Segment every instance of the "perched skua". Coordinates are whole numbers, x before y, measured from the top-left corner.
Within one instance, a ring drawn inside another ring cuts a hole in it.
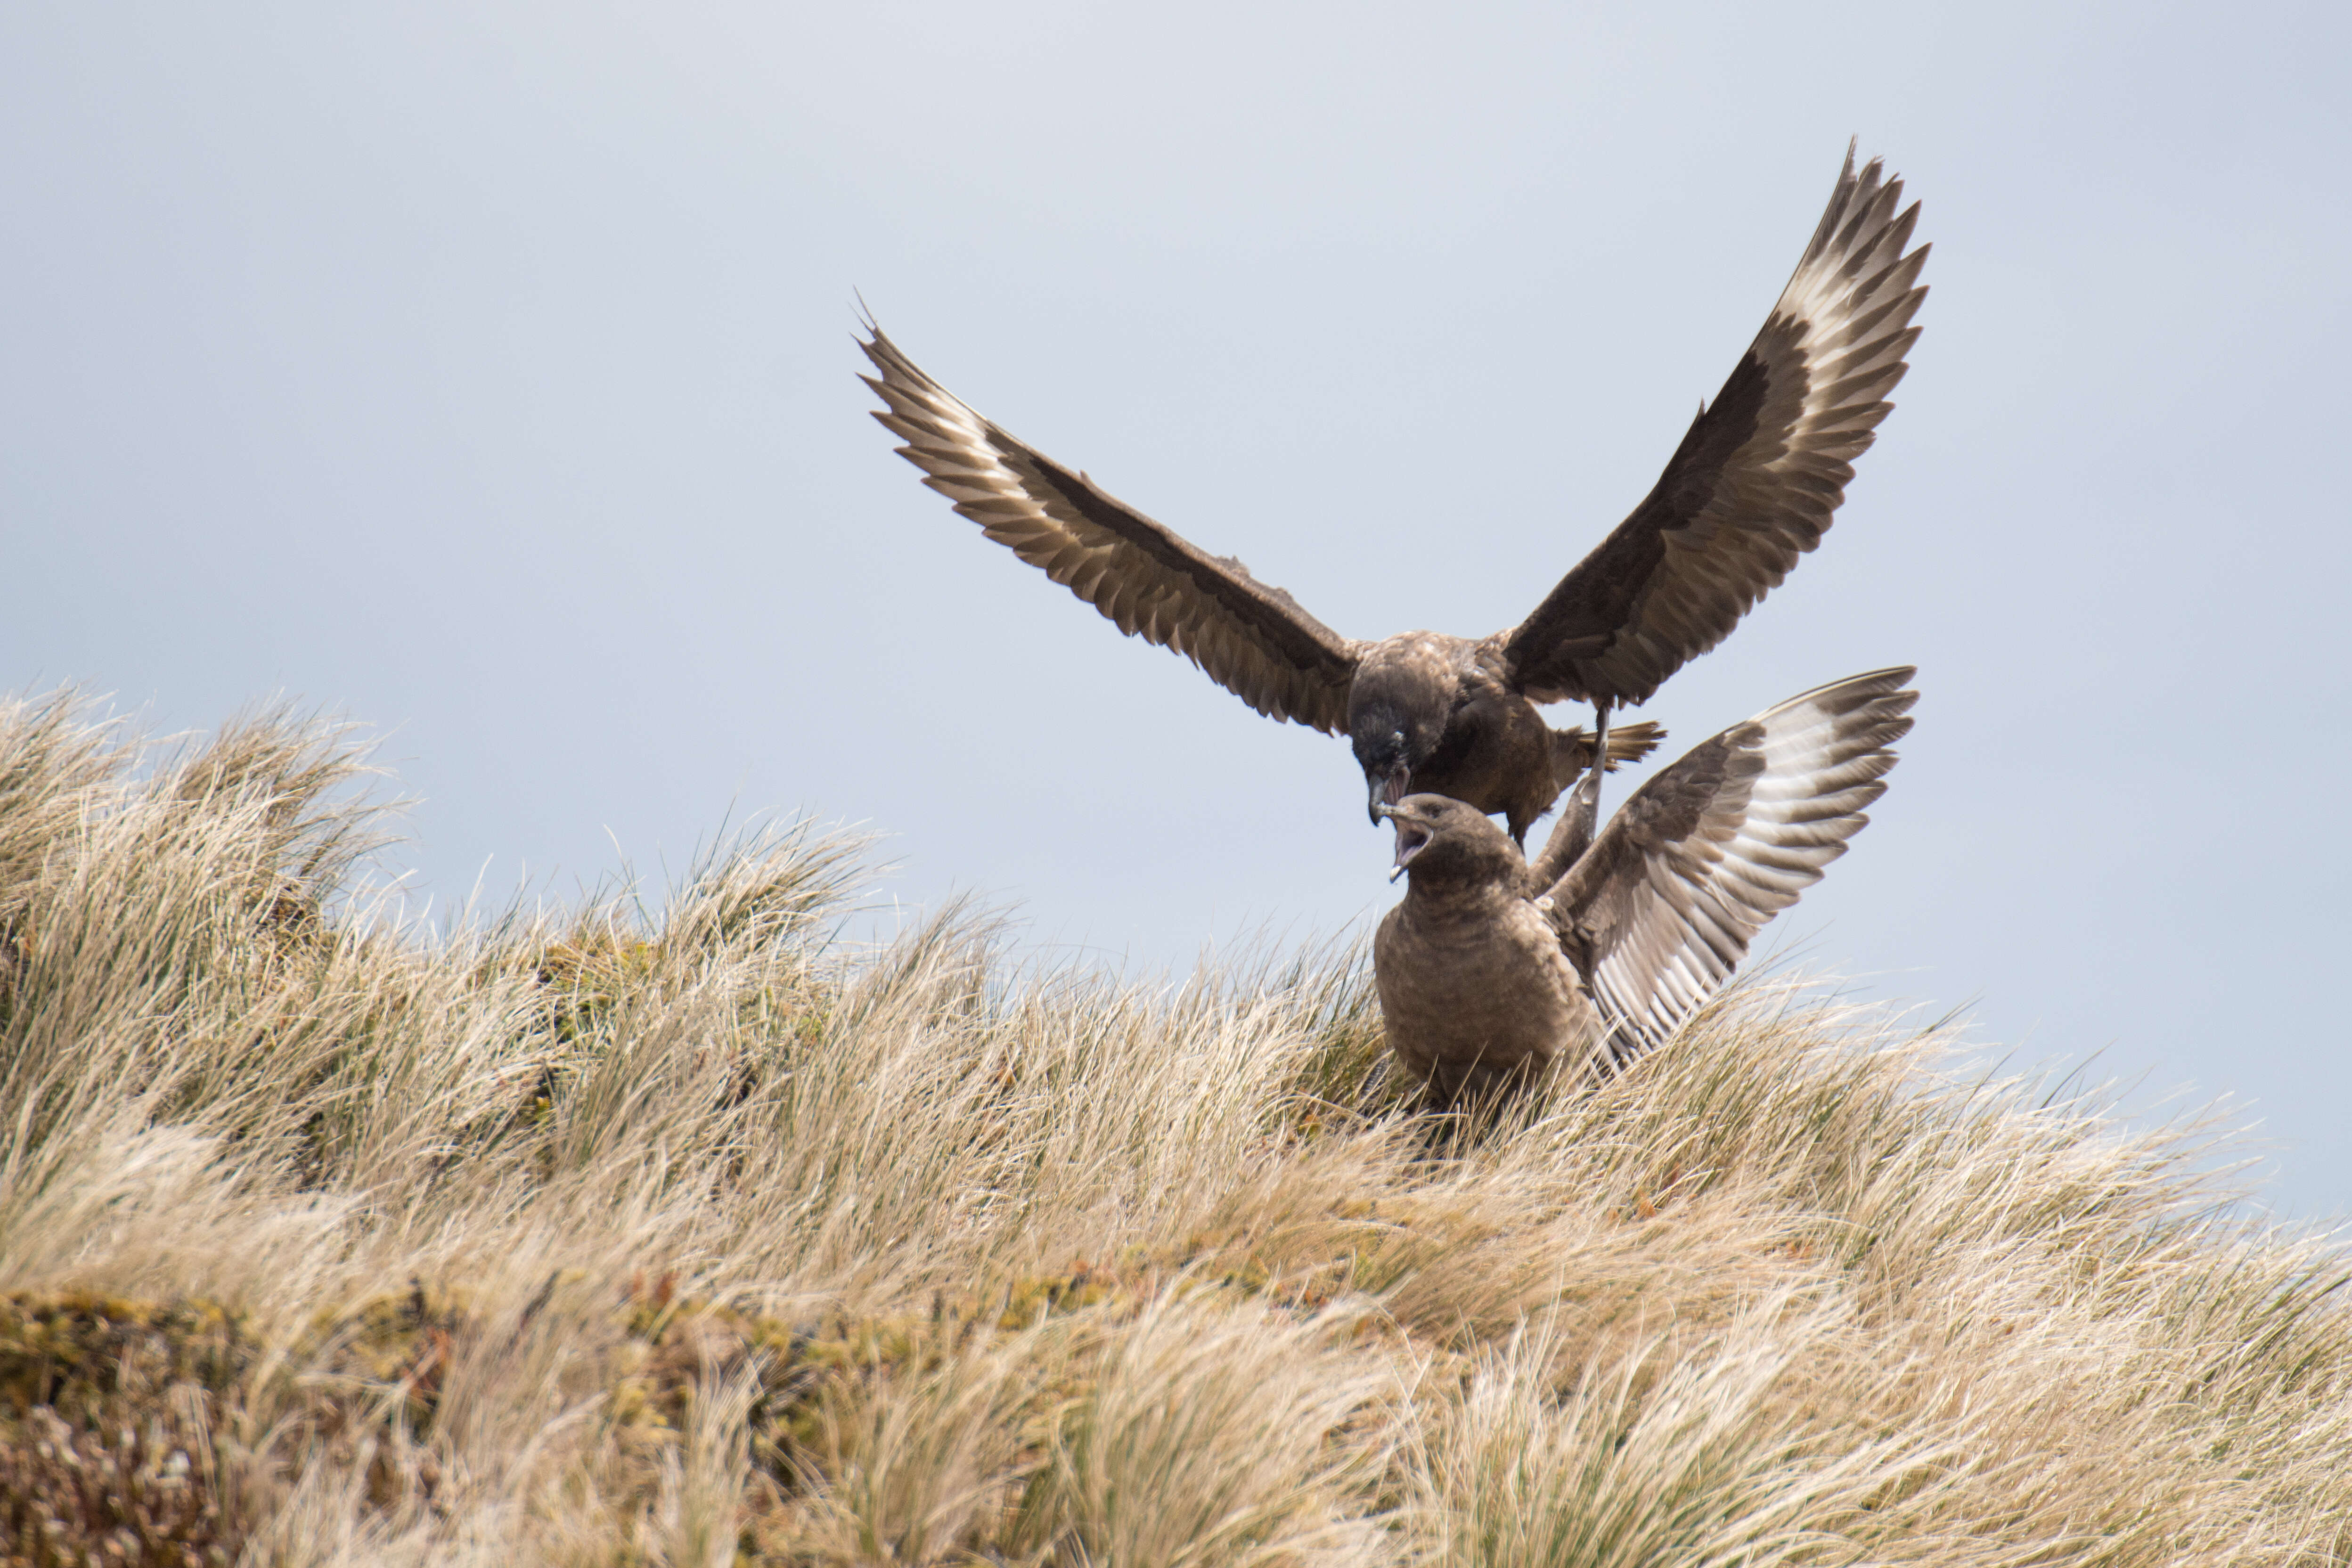
[[[1907,666],[1851,678],[1795,697],[1705,742],[1640,787],[1593,838],[1597,776],[1581,784],[1534,868],[1490,819],[1462,802],[1426,793],[1381,809],[1397,827],[1396,862],[1410,881],[1406,898],[1381,921],[1374,941],[1376,980],[1391,1048],[1439,1107],[1531,1079],[1550,1065],[1616,1064],[1665,1037],[1733,973],[1756,932],[1843,854],[1897,758],[1889,747],[1911,728]]]
[[[1213,556],[979,415],[922,372],[875,325],[863,347],[879,374],[864,378],[887,405],[875,416],[907,443],[898,449],[959,511],[1130,634],[1178,651],[1261,713],[1350,737],[1373,813],[1413,792],[1442,794],[1506,817],[1517,842],[1590,763],[1591,740],[1550,730],[1537,705],[1571,699],[1592,702],[1602,730],[1611,708],[1642,703],[1684,662],[1713,647],[1822,535],[1906,367],[1927,247],[1905,252],[1918,213],[1874,160],[1856,173],[1851,147],[1832,197],[1792,278],[1711,406],[1705,404],[1652,490],[1516,627],[1477,639],[1416,630],[1372,642],[1342,637],[1231,556]],[[1447,557],[1476,557],[1486,545],[1451,519],[1416,551],[1417,570]],[[1658,737],[1654,726],[1633,725],[1611,733],[1612,763],[1646,752]]]

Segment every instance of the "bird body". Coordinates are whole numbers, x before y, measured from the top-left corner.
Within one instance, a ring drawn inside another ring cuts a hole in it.
[[[1513,839],[1523,842],[1526,832],[1592,763],[1593,743],[1584,730],[1554,731],[1537,708],[1511,688],[1500,637],[1473,639],[1416,630],[1365,646],[1349,692],[1347,721],[1352,746],[1380,804],[1394,805],[1410,787],[1466,802],[1484,814],[1504,813]],[[1644,758],[1664,735],[1654,723],[1619,726],[1612,734],[1611,764]]]
[[[1859,676],[1803,693],[1705,742],[1638,789],[1596,837],[1569,811],[1533,868],[1502,829],[1463,801],[1418,794],[1383,810],[1398,829],[1398,865],[1411,879],[1405,899],[1382,920],[1374,939],[1375,980],[1392,1050],[1402,1065],[1425,1082],[1435,1104],[1521,1082],[1554,1065],[1622,1060],[1664,1037],[1733,973],[1756,931],[1815,880],[1868,820],[1863,809],[1881,795],[1917,693],[1901,688],[1914,671],[1906,667]]]
[[[1822,535],[1906,365],[1927,247],[1906,251],[1917,213],[1874,160],[1857,173],[1850,148],[1839,182],[1796,271],[1711,406],[1705,404],[1648,495],[1515,626],[1479,639],[1418,631],[1370,642],[1342,637],[1233,557],[1213,555],[986,419],[924,373],[873,324],[863,348],[878,374],[865,378],[886,405],[875,416],[907,443],[898,449],[965,516],[1132,635],[1179,651],[1262,714],[1350,737],[1374,818],[1410,791],[1440,793],[1507,817],[1515,841],[1583,771],[1573,732],[1550,730],[1539,705],[1574,699],[1608,710],[1645,701],[1680,665],[1715,647]],[[1658,733],[1628,726],[1624,742],[1611,734],[1610,763],[1644,753]]]
[[[1448,1104],[1464,1092],[1484,1093],[1539,1071],[1563,1052],[1585,1053],[1604,1027],[1551,923],[1527,895],[1521,876],[1526,865],[1514,852],[1493,877],[1437,883],[1427,874],[1416,875],[1406,899],[1382,920],[1374,938],[1375,977],[1390,1047],[1402,1066],[1429,1085],[1433,1100]],[[1500,833],[1494,833],[1496,849],[1511,848]]]

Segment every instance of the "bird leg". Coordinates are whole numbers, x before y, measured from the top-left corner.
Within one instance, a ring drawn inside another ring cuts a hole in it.
[[[1530,867],[1531,886],[1539,890],[1548,888],[1566,872],[1591,845],[1597,834],[1600,783],[1608,764],[1608,705],[1596,703],[1596,728],[1592,763],[1569,796],[1542,850]]]
[[[1584,844],[1589,846],[1597,837],[1601,783],[1608,766],[1609,721],[1611,704],[1604,702],[1595,703],[1593,763],[1577,786],[1569,812],[1577,818],[1579,833]]]

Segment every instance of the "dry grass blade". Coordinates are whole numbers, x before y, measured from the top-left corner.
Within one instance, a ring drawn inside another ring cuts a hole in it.
[[[986,913],[952,906],[877,951],[838,943],[833,926],[861,876],[858,843],[797,825],[725,841],[660,899],[619,884],[567,908],[521,907],[424,930],[369,875],[382,816],[348,734],[278,710],[192,747],[150,744],[62,695],[0,704],[0,1562],[851,1563],[2340,1563],[2352,1560],[2352,1268],[2333,1237],[2268,1224],[2232,1199],[2210,1120],[2132,1126],[2094,1092],[1959,1068],[1954,1043],[1773,982],[1735,987],[1630,1071],[1442,1140],[1395,1104],[1359,952],[1277,952],[1171,984],[1013,962]]]

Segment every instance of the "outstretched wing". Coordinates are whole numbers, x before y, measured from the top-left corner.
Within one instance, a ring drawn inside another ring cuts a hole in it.
[[[1811,243],[1761,331],[1709,408],[1704,405],[1651,493],[1506,639],[1516,686],[1531,699],[1640,703],[1685,662],[1714,647],[1828,529],[1857,457],[1871,445],[1919,329],[1908,325],[1927,290],[1914,286],[1929,247],[1905,252],[1919,208],[1899,208],[1901,181],[1882,181],[1878,160],[1855,174],[1852,149]]]
[[[1550,889],[1549,914],[1612,1029],[1610,1047],[1619,1060],[1664,1039],[1733,973],[1757,931],[1813,883],[1868,820],[1863,810],[1885,792],[1882,777],[1896,762],[1890,745],[1908,731],[1916,691],[1902,689],[1915,670],[1907,666],[1851,678],[1796,697],[1704,742],[1632,795],[1593,844]]]
[[[1009,435],[944,390],[875,328],[861,347],[881,374],[862,378],[888,405],[874,416],[908,443],[898,448],[959,511],[1118,625],[1122,631],[1178,651],[1261,713],[1333,733],[1344,729],[1347,694],[1357,664],[1357,646],[1310,616],[1285,590],[1259,583],[1237,559],[1213,557]]]

